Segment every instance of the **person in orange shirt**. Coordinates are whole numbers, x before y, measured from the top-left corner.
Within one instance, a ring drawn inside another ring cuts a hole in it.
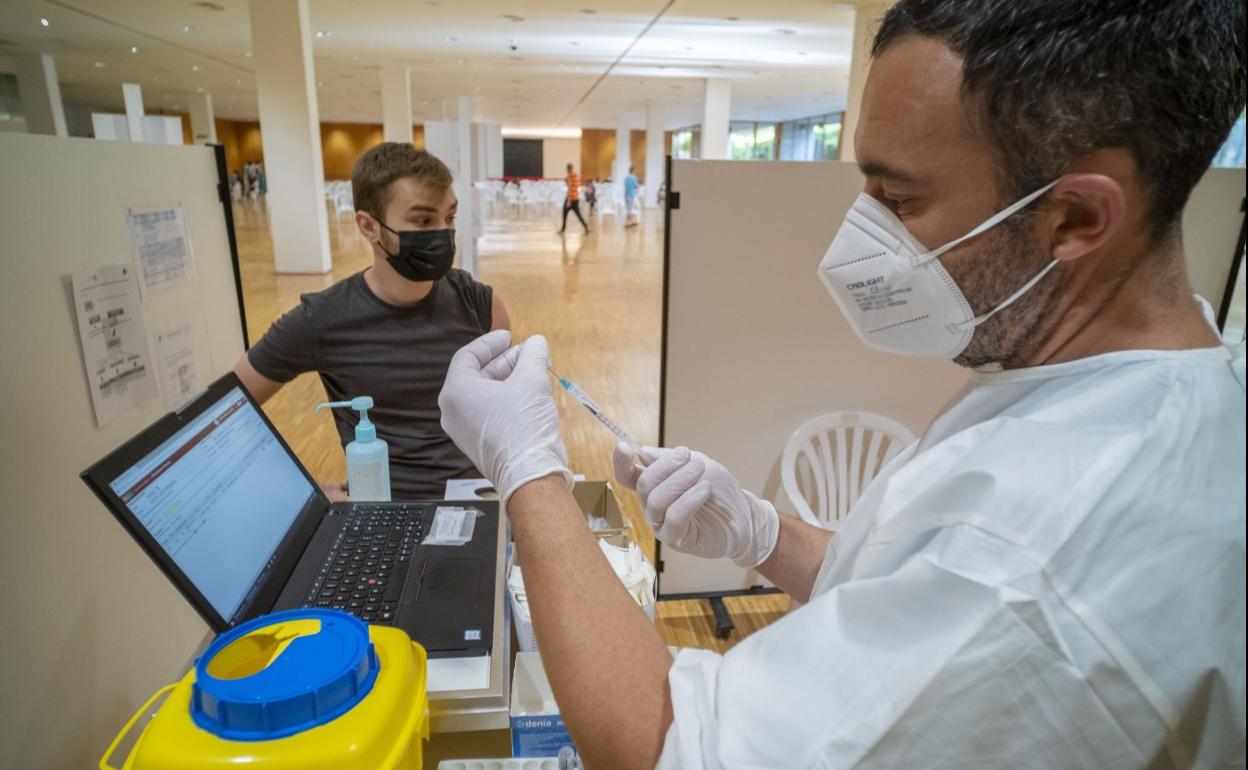
[[[574,170],[573,164],[569,163],[567,167],[567,174],[566,178],[567,186],[567,192],[563,207],[561,229],[557,232],[562,235],[566,229],[567,216],[570,211],[575,213],[577,218],[584,228],[586,235],[589,229],[579,209],[580,185],[580,177]]]

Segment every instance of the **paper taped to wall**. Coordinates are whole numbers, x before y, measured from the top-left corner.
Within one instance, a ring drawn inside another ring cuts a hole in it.
[[[157,395],[156,381],[152,369],[137,283],[131,265],[114,265],[74,273],[72,282],[82,355],[87,375],[97,427],[103,427],[121,413]]]
[[[136,268],[140,273],[142,293],[145,300],[154,291],[164,291],[185,285],[189,282],[191,266],[190,241],[186,226],[184,208],[177,204],[132,208],[127,209],[127,224],[135,256]]]
[[[190,323],[183,322],[173,324],[157,334],[157,352],[164,374],[165,396],[165,406],[170,411],[177,410],[203,388],[197,368],[193,329]]]

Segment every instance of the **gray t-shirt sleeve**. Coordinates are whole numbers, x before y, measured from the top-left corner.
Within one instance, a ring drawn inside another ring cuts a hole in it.
[[[282,383],[286,383],[305,372],[318,370],[317,359],[318,343],[309,302],[305,298],[300,304],[280,317],[248,352],[248,360],[258,373],[271,380]]]
[[[482,333],[490,331],[493,320],[492,316],[493,310],[492,303],[493,291],[492,287],[475,279],[471,274],[459,269],[453,269],[447,276],[450,283],[460,295],[465,306],[477,319],[480,323]]]

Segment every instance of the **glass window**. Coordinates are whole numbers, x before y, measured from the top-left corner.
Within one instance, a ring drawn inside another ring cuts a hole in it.
[[[1234,125],[1226,141],[1215,157],[1212,164],[1215,167],[1245,167],[1245,115],[1242,111],[1240,116]]]
[[[16,76],[9,73],[0,73],[0,120],[7,121],[24,119],[24,112],[17,82]]]
[[[838,159],[842,117],[841,112],[800,119],[783,123],[780,128],[781,140],[778,157],[780,160],[803,161],[821,161]]]
[[[775,145],[776,125],[769,123],[745,122],[734,122],[730,124],[729,143],[731,160],[771,160],[775,158]]]
[[[690,128],[679,129],[673,132],[671,154],[674,159],[692,159],[696,157],[698,150],[697,140],[699,131],[698,127],[688,127]]]

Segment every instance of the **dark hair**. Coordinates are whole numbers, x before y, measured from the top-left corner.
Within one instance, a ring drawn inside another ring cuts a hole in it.
[[[1058,177],[1071,161],[1104,148],[1126,148],[1136,164],[1150,200],[1149,219],[1153,237],[1162,237],[1175,229],[1191,191],[1201,178],[1245,105],[1244,0],[901,0],[885,14],[871,52],[876,57],[908,34],[938,39],[963,59],[962,85],[971,125],[995,147],[1002,196],[1015,200]]]
[[[399,178],[411,177],[437,192],[443,192],[453,185],[452,174],[446,165],[435,156],[408,143],[384,142],[371,148],[360,157],[354,166],[351,177],[353,198],[355,210],[367,212],[374,217],[380,219],[389,200],[389,185]]]

